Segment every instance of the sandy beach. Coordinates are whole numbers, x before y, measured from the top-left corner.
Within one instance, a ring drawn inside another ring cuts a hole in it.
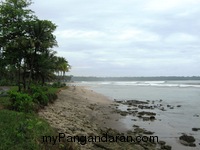
[[[42,118],[44,118],[49,122],[51,126],[57,129],[59,133],[64,133],[70,136],[82,135],[86,136],[93,135],[98,135],[98,130],[105,127],[109,128],[113,128],[123,130],[123,124],[116,122],[121,116],[116,113],[112,113],[113,109],[111,108],[115,103],[103,95],[93,92],[92,90],[88,90],[82,87],[69,86],[66,90],[61,90],[58,94],[58,99],[52,104],[51,104],[40,111],[39,114]],[[81,148],[82,149],[88,149],[92,144],[88,145]]]

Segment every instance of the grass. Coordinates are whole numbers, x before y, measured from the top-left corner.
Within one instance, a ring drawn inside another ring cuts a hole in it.
[[[0,97],[0,150],[24,150],[22,149],[31,150],[61,150],[68,149],[72,150],[75,149],[73,144],[67,143],[65,141],[61,141],[61,142],[54,145],[51,143],[43,143],[42,138],[42,136],[51,136],[58,135],[58,134],[46,121],[42,119],[35,113],[25,113],[9,110],[8,107],[10,105],[10,101],[8,96],[3,96],[5,97]],[[48,92],[53,93],[57,93],[59,90],[59,88],[48,87]],[[10,88],[10,90],[15,91],[17,91],[17,86],[16,88],[15,86]]]
[[[33,149],[37,150],[44,149],[45,149],[45,145],[42,144],[41,137],[45,135],[53,135],[55,134],[53,129],[43,120],[39,119],[36,115],[17,112],[8,110],[1,110],[0,113],[0,121],[1,119],[0,126],[0,139],[1,143],[0,145],[0,149],[15,150],[13,149],[17,150],[28,149],[26,150]]]

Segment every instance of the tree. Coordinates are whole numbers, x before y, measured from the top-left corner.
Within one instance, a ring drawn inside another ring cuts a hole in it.
[[[5,2],[1,2],[0,9],[0,57],[3,60],[0,64],[3,71],[7,72],[11,71],[13,73],[17,72],[17,81],[20,92],[21,88],[22,83],[25,91],[30,88],[31,83],[40,83],[44,84],[45,79],[51,79],[55,76],[54,73],[57,70],[62,71],[64,76],[65,72],[69,70],[70,67],[65,59],[66,58],[59,58],[55,56],[55,51],[52,50],[53,46],[57,46],[56,38],[53,34],[57,26],[50,21],[46,20],[40,20],[34,15],[32,11],[26,8],[31,4],[31,1],[23,0],[5,0]]]
[[[3,57],[5,57],[6,62],[18,71],[18,83],[19,91],[21,90],[20,86],[21,80],[21,68],[23,57],[22,48],[21,46],[25,37],[26,33],[24,29],[24,22],[35,18],[32,11],[28,9],[26,9],[31,3],[30,1],[22,0],[5,0],[5,2],[1,2],[0,9],[0,37],[2,53]]]
[[[26,31],[28,38],[28,42],[30,46],[29,51],[26,51],[25,54],[25,61],[27,64],[29,72],[28,83],[28,88],[33,80],[37,80],[34,76],[34,72],[36,72],[36,67],[37,67],[39,63],[40,65],[39,60],[41,60],[36,58],[41,56],[39,55],[48,54],[50,50],[50,48],[51,48],[58,45],[57,44],[54,34],[53,36],[53,33],[56,28],[56,25],[51,22],[52,21],[42,20],[37,19],[29,22],[27,22]],[[46,59],[48,59],[47,57]]]
[[[70,66],[68,63],[68,61],[63,57],[57,57],[57,63],[56,61],[57,67],[57,69],[56,69],[58,73],[58,77],[59,76],[59,72],[61,72],[61,76],[63,77],[64,80],[65,72],[68,72],[71,67]]]

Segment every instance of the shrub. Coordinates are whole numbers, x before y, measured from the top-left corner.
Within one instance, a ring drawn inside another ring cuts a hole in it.
[[[58,97],[55,93],[49,93],[49,92],[46,94],[49,100],[49,102],[53,103]]]
[[[46,106],[47,105],[49,101],[47,96],[45,92],[46,91],[49,89],[43,87],[37,86],[32,86],[31,89],[31,94],[33,98],[33,100],[34,102],[39,104],[43,106]]]
[[[10,99],[11,103],[11,107],[12,109],[17,111],[22,112],[28,113],[33,112],[34,109],[34,105],[33,100],[28,94],[18,92],[10,91],[9,94]]]
[[[47,105],[49,100],[48,99],[47,95],[43,92],[37,92],[32,95],[33,99],[33,101],[40,104],[41,105],[46,106]]]
[[[52,85],[52,87],[57,88],[65,87],[67,85],[64,83],[58,82],[54,82]]]

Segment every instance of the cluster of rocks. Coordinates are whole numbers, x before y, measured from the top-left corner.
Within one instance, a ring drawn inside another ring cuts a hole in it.
[[[131,149],[143,150],[147,149],[150,150],[154,150],[156,148],[157,142],[148,142],[150,141],[145,142],[141,141],[142,142],[131,141],[129,137],[130,142],[129,140],[123,142],[123,140],[116,142],[109,142],[111,141],[105,142],[95,142],[94,145],[95,150],[97,149],[98,150],[104,149],[105,150],[109,150],[122,149],[126,148],[126,150],[133,150]],[[132,137],[134,140],[136,137],[137,136],[142,136],[144,132],[148,132],[147,131],[143,129],[138,127],[139,128],[134,129],[134,131],[130,131],[130,130],[125,133],[121,133],[118,131],[114,129],[109,128],[101,129],[100,133],[98,133],[102,136],[106,135],[114,137],[121,137],[119,136]]]
[[[115,112],[116,112],[123,116],[130,115],[135,116],[141,119],[143,119],[143,121],[154,121],[156,118],[156,113],[151,111],[146,111],[144,110],[149,110],[158,109],[162,111],[166,111],[168,109],[180,108],[182,106],[180,105],[175,105],[175,106],[168,104],[163,105],[161,102],[162,102],[162,100],[154,101],[146,100],[148,101],[129,100],[119,101],[114,100],[116,101],[115,108]],[[189,136],[185,134],[183,134],[179,139],[181,144],[188,146],[194,147],[196,146],[194,142],[195,142],[195,138],[193,136]],[[145,130],[136,125],[133,125],[134,129],[134,131],[128,131],[128,134],[134,135],[141,134],[150,135],[154,134],[154,132],[148,131]],[[160,145],[160,149],[171,150],[171,146],[167,145],[166,144],[164,141],[159,141],[158,144]],[[119,109],[121,105],[125,105],[127,106],[127,110],[123,110]],[[192,131],[200,131],[200,128],[192,128]],[[195,117],[199,117],[199,115],[195,115]],[[137,121],[137,119],[133,119],[131,120]]]
[[[94,143],[95,147],[95,149],[99,150],[103,149],[108,150],[120,149],[124,149],[125,146],[126,148],[126,150],[130,150],[134,149],[141,150],[147,150],[145,149],[152,150],[156,150],[154,149],[161,150],[170,150],[173,148],[165,143],[167,142],[161,141],[156,141],[156,140],[153,142],[148,141],[146,142],[142,141],[138,142],[118,142],[114,144],[111,142],[98,142]],[[118,136],[129,136],[133,137],[133,139],[137,137],[135,136],[145,136],[152,135],[153,133],[153,132],[145,130],[146,129],[141,128],[138,126],[134,125],[135,129],[132,131],[133,130],[129,130],[125,133],[120,133],[119,131],[109,128],[102,130],[101,129],[100,135],[102,135],[102,136],[106,133],[107,135],[115,137]]]
[[[153,107],[148,105],[150,103],[145,101],[132,100],[128,100],[126,101],[117,101],[115,102],[120,103],[118,104],[115,104],[116,108],[114,111],[116,113],[118,113],[123,116],[130,115],[135,116],[141,119],[143,119],[143,121],[151,121],[155,120],[156,113],[147,111],[140,111],[138,110],[149,109],[153,109]],[[128,105],[128,107],[126,111],[125,111],[118,109],[120,104],[127,105]]]
[[[156,113],[149,112],[145,111],[140,112],[139,110],[151,110],[158,109],[162,111],[166,111],[168,109],[180,108],[181,106],[182,105],[177,105],[175,106],[168,104],[165,106],[161,103],[163,100],[152,101],[148,100],[144,101],[134,100],[117,100],[115,99],[116,104],[115,105],[115,112],[121,114],[123,116],[130,115],[137,116],[139,118],[143,119],[145,121],[152,121],[156,119],[155,117]],[[128,107],[126,111],[118,109],[120,104],[125,105]]]
[[[192,136],[186,135],[188,134],[183,134],[183,135],[179,137],[180,143],[186,146],[195,147],[196,147],[196,144],[193,142],[195,142],[195,138]]]
[[[156,108],[164,111],[165,110],[168,108],[170,109],[174,109],[176,106],[177,108],[181,107],[181,105],[177,105],[175,106],[168,104],[165,106],[161,103],[163,100],[152,101],[148,100],[144,101],[134,100],[128,100],[120,101],[114,100],[118,103],[124,104],[125,105],[137,107],[141,109],[156,109]]]

